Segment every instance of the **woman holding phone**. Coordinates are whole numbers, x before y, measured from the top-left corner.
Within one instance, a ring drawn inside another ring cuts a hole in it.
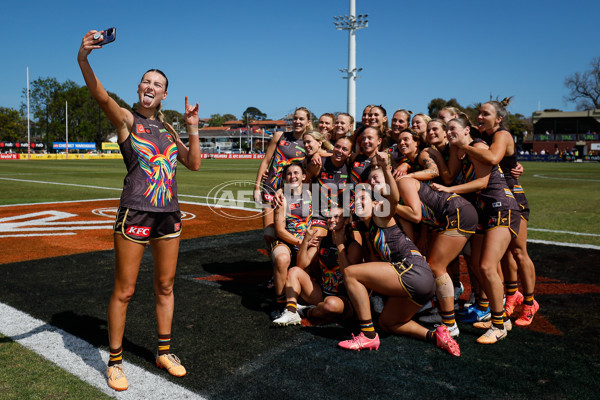
[[[117,391],[126,390],[129,385],[122,368],[122,347],[127,307],[133,295],[141,261],[146,245],[150,244],[154,260],[154,285],[158,336],[157,367],[166,369],[172,375],[180,377],[185,375],[186,371],[177,357],[170,352],[170,344],[174,305],[173,287],[179,248],[179,238],[181,231],[181,219],[175,176],[178,161],[191,170],[198,170],[201,162],[201,151],[198,138],[198,103],[194,106],[188,104],[188,97],[185,98],[185,118],[189,140],[189,148],[184,144],[171,126],[163,121],[162,102],[167,96],[168,81],[164,73],[156,69],[149,70],[142,77],[137,89],[139,104],[134,112],[121,107],[106,92],[89,63],[88,56],[94,50],[101,48],[102,32],[91,30],[83,37],[77,59],[88,89],[117,131],[118,141],[127,170],[114,229],[115,263],[115,282],[108,309],[108,321],[110,357],[106,374],[109,386]]]

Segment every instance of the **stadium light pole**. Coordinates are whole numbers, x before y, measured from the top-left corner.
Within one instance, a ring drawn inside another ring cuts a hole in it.
[[[362,68],[356,69],[356,43],[355,30],[362,29],[368,27],[368,14],[360,14],[356,17],[356,9],[355,0],[350,0],[350,11],[349,15],[334,17],[334,24],[337,30],[348,30],[348,69],[338,69],[347,75],[342,78],[348,80],[347,95],[347,113],[351,115],[356,120],[356,85],[357,73],[363,70]]]

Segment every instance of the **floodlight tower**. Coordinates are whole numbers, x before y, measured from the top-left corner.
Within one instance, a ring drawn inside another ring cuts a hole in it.
[[[356,41],[355,32],[356,30],[368,27],[368,14],[360,14],[356,17],[356,11],[355,0],[350,0],[350,11],[349,15],[334,17],[334,24],[337,30],[347,30],[349,35],[348,38],[348,69],[338,69],[347,75],[342,78],[348,80],[347,97],[347,113],[353,116],[356,122],[356,84],[357,74],[363,68],[356,69]]]

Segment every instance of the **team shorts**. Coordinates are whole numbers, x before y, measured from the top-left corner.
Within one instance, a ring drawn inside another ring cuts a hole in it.
[[[469,236],[476,232],[478,221],[478,216],[474,207],[469,203],[466,202],[457,208],[455,207],[450,208],[446,216],[446,226],[441,228],[441,232],[440,233],[451,236]]]
[[[513,194],[520,208],[521,218],[528,222],[529,218],[530,210],[528,202],[524,192],[520,185],[515,185],[513,188]]]
[[[397,262],[391,263],[398,275],[399,281],[413,302],[421,307],[434,297],[436,288],[434,275],[429,266],[423,257],[410,257]]]
[[[320,215],[316,215],[315,217],[314,213],[311,219],[311,228],[314,229],[321,229],[327,231],[328,231],[328,227],[327,220],[326,218]]]
[[[154,239],[162,239],[179,237],[182,229],[181,216],[180,211],[168,212],[153,212],[141,211],[123,207],[119,207],[114,227],[114,232],[122,235],[127,239],[139,243],[145,244]]]
[[[480,233],[484,233],[492,229],[499,228],[508,228],[510,231],[513,238],[518,236],[519,229],[521,220],[519,211],[515,210],[503,210],[492,213],[481,213],[480,216],[477,232]]]

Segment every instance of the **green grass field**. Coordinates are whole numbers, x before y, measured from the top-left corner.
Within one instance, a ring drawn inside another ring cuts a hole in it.
[[[549,163],[532,162],[524,163],[525,173],[521,180],[529,201],[531,209],[529,239],[583,244],[600,245],[600,168],[600,163]],[[0,204],[15,204],[119,197],[125,170],[121,160],[45,160],[41,161],[0,161],[0,179],[3,189],[0,193]],[[204,202],[211,189],[224,182],[233,181],[254,182],[260,160],[203,160],[200,171],[194,172],[179,167],[177,176],[179,191],[182,200]],[[48,182],[83,186],[52,185],[38,182]],[[581,233],[576,235],[559,231]],[[536,231],[540,229],[560,232]],[[242,185],[245,190],[250,185]]]

